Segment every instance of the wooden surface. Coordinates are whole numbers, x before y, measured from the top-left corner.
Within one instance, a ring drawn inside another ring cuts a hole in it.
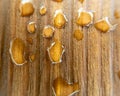
[[[77,0],[65,0],[61,3],[57,3],[50,0],[32,0],[35,6],[35,11],[33,15],[29,17],[21,17],[19,13],[19,8],[20,0],[0,0],[0,59],[0,96],[53,96],[52,87],[53,80],[57,77],[61,76],[70,83],[79,82],[80,88],[81,86],[80,92],[74,96],[120,96],[120,80],[117,75],[117,74],[120,69],[120,19],[114,19],[114,9],[117,9],[120,13],[120,0],[87,0],[82,4]],[[50,45],[53,41],[53,39],[46,39],[42,37],[42,31],[44,26],[49,24],[52,25],[52,20],[54,13],[56,9],[62,9],[69,21],[64,29],[55,29],[56,31],[54,37],[60,39],[65,47],[65,53],[63,56],[63,60],[62,64],[52,65],[49,59],[48,54],[46,50]],[[78,9],[82,7],[87,10],[91,10],[95,11],[95,15],[94,22],[101,18],[106,16],[110,17],[112,24],[118,24],[117,28],[112,32],[104,33],[98,32],[92,25],[88,28],[83,28],[84,36],[83,40],[78,41],[73,38],[73,34],[74,30],[80,28],[75,23],[76,18]],[[36,52],[36,57],[34,62],[30,63],[30,62],[22,66],[17,66],[12,62],[9,53],[10,40],[17,37],[22,38],[25,42],[27,47],[27,51],[26,51],[28,55]],[[26,29],[27,22],[34,21],[37,23],[37,30],[35,34],[29,34]],[[47,14],[44,16],[40,16],[39,12],[39,8],[42,4],[46,5],[47,9]],[[32,46],[25,40],[30,37],[33,38],[34,42]]]

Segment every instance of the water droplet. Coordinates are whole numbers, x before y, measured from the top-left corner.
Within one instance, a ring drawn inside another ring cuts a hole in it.
[[[55,42],[51,44],[50,48],[48,48],[48,52],[50,59],[54,65],[54,63],[58,63],[62,62],[62,56],[65,50],[64,51],[64,46],[62,44],[59,40],[55,40]]]
[[[58,2],[62,2],[64,0],[52,0]]]
[[[78,0],[82,3],[85,1],[83,0]]]
[[[47,11],[47,8],[45,6],[41,6],[39,11],[40,15],[45,15]]]
[[[20,15],[23,16],[29,16],[33,14],[34,12],[34,8],[32,3],[30,2],[21,2],[20,6],[19,10],[20,8]]]
[[[10,42],[10,47],[9,51],[10,51],[11,58],[14,64],[15,63],[17,65],[22,65],[28,62],[25,60],[25,44],[22,39],[18,38],[16,38]]]
[[[53,82],[53,91],[55,96],[71,96],[78,92],[79,92],[79,84],[77,83],[70,84],[66,82],[63,78],[60,77],[56,78]]]
[[[98,29],[100,31],[105,33],[115,29],[116,27],[116,25],[113,25],[109,22],[108,17],[106,17],[102,19],[97,21],[94,25],[96,29]]]
[[[57,28],[63,28],[65,25],[67,21],[66,17],[63,13],[62,10],[57,10],[55,13],[53,20],[54,26]]]
[[[27,29],[29,33],[35,33],[37,27],[35,22],[29,22],[27,26]]]
[[[114,16],[117,20],[118,19],[120,18],[120,12],[117,11],[119,10],[115,10],[114,12]]]
[[[84,10],[81,8],[78,10],[78,15],[76,23],[81,26],[88,26],[93,23],[93,12]]]
[[[26,41],[30,44],[32,45],[33,43],[33,39],[31,38],[27,38]]]
[[[79,41],[80,40],[84,39],[83,38],[83,32],[82,31],[78,29],[79,30],[75,30],[73,36],[74,34],[74,38]]]
[[[54,28],[52,26],[48,25],[44,27],[42,35],[43,35],[43,37],[47,38],[51,38],[53,36],[54,32]]]
[[[33,62],[35,59],[35,54],[31,54],[29,57],[30,62]]]

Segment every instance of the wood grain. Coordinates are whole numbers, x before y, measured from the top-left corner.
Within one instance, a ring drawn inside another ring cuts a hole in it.
[[[79,0],[64,0],[60,3],[57,3],[51,0],[32,0],[35,7],[35,11],[33,15],[29,17],[21,17],[19,13],[19,7],[21,0],[0,0],[0,23],[1,21],[0,28],[0,96],[53,96],[52,85],[55,78],[60,76],[70,83],[79,82],[80,90],[79,94],[78,92],[75,96],[118,96],[120,95],[119,91],[120,87],[120,80],[117,74],[120,70],[120,38],[119,40],[120,34],[120,20],[115,18],[114,17],[114,10],[118,10],[120,13],[120,0],[86,0],[82,5]],[[83,8],[86,10],[91,10],[95,11],[94,16],[94,22],[104,17],[110,17],[112,24],[118,24],[115,30],[107,33],[102,33],[94,28],[94,26],[92,25],[88,27],[82,27],[78,26],[75,22],[76,22],[77,12],[79,8]],[[23,39],[26,45],[26,58],[28,61],[26,65],[20,66],[16,66],[12,61],[9,53],[10,41],[17,37]],[[63,29],[59,29],[55,28],[55,32],[54,37],[50,39],[46,39],[42,37],[42,31],[45,25],[53,25],[53,19],[55,11],[61,8],[69,21],[67,23]],[[52,64],[49,58],[48,54],[47,49],[51,44],[55,38],[59,39],[65,47],[65,52],[62,58],[63,62],[58,64]],[[33,34],[28,33],[26,29],[26,25],[31,21],[35,21],[37,25],[37,31]],[[77,41],[73,36],[74,30],[79,29],[83,30],[84,37],[81,41]],[[39,8],[43,5],[47,6],[47,11],[46,15],[42,16],[39,13]],[[35,61],[29,62],[28,58],[31,53],[35,53]],[[29,44],[26,40],[28,38],[33,38],[33,44]]]

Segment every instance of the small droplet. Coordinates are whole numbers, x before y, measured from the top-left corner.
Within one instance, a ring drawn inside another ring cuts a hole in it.
[[[85,1],[83,0],[78,0],[82,3]]]
[[[47,11],[47,8],[45,6],[41,6],[43,7],[40,7],[39,13],[41,14],[39,15],[45,15]]]
[[[80,88],[79,89],[79,84],[77,83],[70,84],[66,82],[63,78],[59,77],[57,78],[53,81],[53,91],[55,96],[71,96],[79,92]]]
[[[35,22],[29,22],[27,26],[27,31],[30,33],[35,33],[37,27]]]
[[[64,0],[52,0],[58,2],[62,2]]]
[[[53,64],[62,62],[62,56],[65,50],[64,51],[64,46],[62,44],[59,40],[55,40],[55,42],[51,44],[50,48],[48,48],[48,52],[50,59],[51,60]]]
[[[15,63],[17,65],[22,65],[28,62],[26,61],[25,56],[25,44],[22,39],[18,38],[16,38],[10,42],[10,47],[9,51],[10,51],[11,58],[14,64]]]
[[[30,62],[33,62],[35,59],[35,54],[31,54],[29,57]]]
[[[29,16],[33,14],[34,12],[34,8],[32,3],[30,2],[21,2],[20,6],[19,10],[20,8],[20,15],[23,16]]]
[[[117,20],[118,19],[120,18],[120,12],[117,11],[119,10],[115,10],[114,12],[114,16]]]
[[[43,37],[47,38],[51,38],[53,36],[54,32],[54,28],[52,26],[48,25],[44,27],[42,35],[43,35]]]
[[[26,41],[30,44],[32,45],[33,43],[33,39],[31,38],[27,38]]]
[[[78,11],[78,15],[76,23],[81,26],[88,26],[93,23],[93,12],[83,10],[81,7]]]
[[[120,71],[118,71],[117,75],[120,80]]]
[[[116,25],[111,25],[111,24],[108,19],[108,17],[106,17],[102,19],[97,21],[94,25],[96,29],[98,29],[100,31],[105,33],[115,29]]]
[[[53,20],[53,23],[56,28],[63,28],[65,25],[67,21],[66,17],[63,13],[62,10],[57,10],[55,13]]]
[[[82,31],[78,29],[79,30],[75,30],[74,33],[74,38],[79,41],[83,39],[83,32]]]

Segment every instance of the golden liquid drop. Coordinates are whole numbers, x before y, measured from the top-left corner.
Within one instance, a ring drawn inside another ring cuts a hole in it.
[[[43,34],[42,32],[43,37],[47,38],[51,38],[53,36],[54,32],[54,28],[51,26],[45,26],[43,30]]]
[[[29,16],[33,14],[34,12],[34,8],[32,3],[31,2],[27,2],[25,3],[21,3],[20,6],[20,15],[23,16]]]
[[[84,39],[83,38],[83,32],[80,30],[75,30],[73,36],[74,34],[74,38],[79,41],[80,40]]]
[[[52,62],[53,63],[60,63],[61,61],[64,50],[64,48],[62,44],[59,40],[55,40],[55,42],[51,44],[51,46],[48,50],[49,55],[50,59]]]
[[[12,39],[10,46],[10,54],[13,62],[17,65],[22,65],[26,63],[25,56],[24,57],[25,53],[25,44],[22,39],[18,38],[17,38],[13,40]]]
[[[99,21],[94,24],[95,28],[102,32],[108,32],[110,28],[110,26],[106,20],[102,20],[100,21]]]
[[[70,96],[78,92],[79,92],[79,84],[78,83],[68,84],[63,78],[59,77],[57,78],[53,81],[53,89],[55,96]]]
[[[53,19],[54,26],[57,28],[63,28],[65,26],[66,22],[67,22],[66,17],[60,10],[58,10],[55,15]]]
[[[34,22],[29,22],[29,24],[27,26],[27,31],[30,33],[35,33],[36,29],[36,23]]]
[[[44,6],[42,6],[39,11],[40,15],[45,15],[47,11],[47,8]]]
[[[82,12],[81,11],[80,16],[78,16],[76,23],[81,26],[86,26],[92,22],[92,16],[87,12]]]

